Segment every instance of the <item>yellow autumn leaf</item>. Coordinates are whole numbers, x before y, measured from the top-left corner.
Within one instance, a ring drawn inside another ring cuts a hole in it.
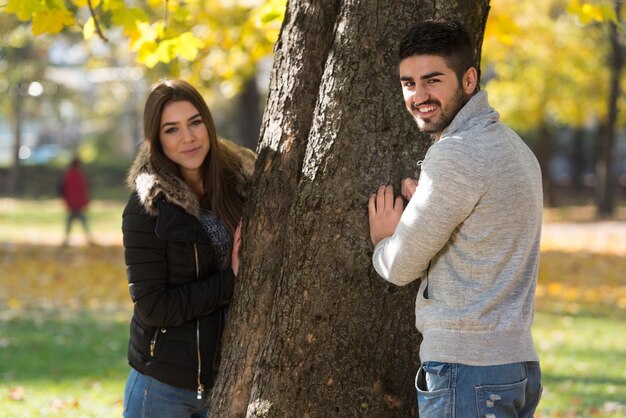
[[[80,7],[86,7],[88,4],[87,0],[72,0],[72,2],[75,6]]]
[[[576,16],[583,25],[587,25],[594,22],[612,21],[616,23],[618,22],[615,12],[611,6],[607,4],[594,4],[587,2],[582,3],[578,0],[571,0],[568,6],[568,12]]]
[[[14,298],[10,298],[8,302],[8,305],[10,309],[19,309],[21,306],[22,305],[21,300],[13,297]]]
[[[488,20],[485,31],[484,38],[488,41],[491,37],[506,46],[511,46],[516,36],[520,34],[520,29],[510,15],[498,14]]]
[[[603,4],[599,6],[601,15],[603,16],[604,20],[611,21],[614,23],[618,24],[619,23],[618,18],[611,4]]]
[[[64,27],[72,25],[75,23],[75,18],[71,11],[66,9],[62,10],[52,10],[44,12],[39,12],[34,14],[32,20],[32,30],[34,35],[49,34],[54,34],[60,32]]]
[[[90,17],[84,25],[83,28],[83,33],[84,39],[88,40],[92,38],[95,33],[95,23],[93,17]]]
[[[126,7],[124,0],[97,0],[98,3],[102,3],[102,9],[106,11],[110,11],[114,13],[117,11],[127,8]]]
[[[155,56],[158,61],[164,63],[168,63],[172,61],[177,55],[178,49],[178,39],[169,39],[160,42],[157,47],[155,52]]]
[[[194,36],[192,32],[185,32],[178,37],[178,52],[181,57],[189,61],[195,60],[198,54],[198,50],[204,46],[203,42],[199,39]]]
[[[135,51],[139,51],[146,44],[152,44],[152,49],[156,49],[156,40],[158,36],[157,32],[151,24],[144,22],[138,22],[137,27],[138,31],[133,33],[138,36],[131,38],[130,42],[131,50]]]
[[[147,13],[143,10],[138,8],[130,8],[121,10],[112,15],[112,20],[113,24],[117,25],[122,27],[127,35],[135,30],[140,22],[147,23],[149,20]]]
[[[137,58],[138,62],[142,63],[149,68],[153,68],[159,61],[158,54],[156,54],[156,44],[149,42],[141,42],[137,44],[138,48],[136,49],[137,53]]]
[[[555,296],[560,294],[563,290],[563,284],[558,282],[553,282],[548,285],[548,294],[552,296]]]
[[[177,12],[180,8],[181,10],[181,6],[178,2],[174,1],[168,1],[170,2],[166,2],[168,8],[168,12],[173,13]]]
[[[155,22],[152,26],[159,39],[165,39],[166,37],[166,26],[164,21],[162,20],[158,20],[160,21]]]
[[[286,8],[286,0],[269,0],[264,4],[260,7],[256,9],[254,18],[256,22],[258,27],[262,27],[271,24],[280,24],[282,22]]]
[[[25,390],[23,386],[16,386],[18,387],[14,387],[10,388],[8,398],[13,401],[23,401],[25,393]]]
[[[582,19],[583,23],[588,23],[592,21],[596,21],[598,22],[603,20],[603,16],[600,8],[594,5],[588,4],[584,4],[581,9],[581,13],[579,15]]]
[[[193,18],[191,17],[188,9],[180,7],[174,10],[170,10],[169,15],[169,20],[172,21],[179,22],[183,23],[188,21]]]
[[[44,5],[41,1],[35,0],[9,0],[5,8],[5,12],[8,13],[14,14],[22,21],[27,21],[31,19],[35,13],[44,11],[46,9]]]

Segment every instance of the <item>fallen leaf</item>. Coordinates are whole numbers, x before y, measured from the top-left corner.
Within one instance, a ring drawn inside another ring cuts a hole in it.
[[[21,401],[24,399],[25,391],[24,387],[20,386],[16,386],[18,387],[10,388],[9,393],[9,399],[15,401]]]

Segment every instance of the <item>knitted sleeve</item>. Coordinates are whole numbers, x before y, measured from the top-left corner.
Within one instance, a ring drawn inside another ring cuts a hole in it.
[[[389,282],[402,286],[421,278],[428,268],[431,259],[454,239],[453,235],[455,230],[470,214],[479,200],[484,188],[484,180],[481,176],[483,161],[471,146],[464,144],[460,138],[447,138],[445,140],[434,144],[429,150],[422,164],[422,168],[417,189],[407,206],[393,235],[380,241],[375,248],[373,256],[373,264],[379,275]]]

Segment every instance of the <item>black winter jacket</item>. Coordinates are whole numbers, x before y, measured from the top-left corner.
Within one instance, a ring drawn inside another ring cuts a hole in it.
[[[222,325],[222,311],[233,295],[235,277],[231,269],[220,270],[208,237],[199,221],[199,209],[197,199],[182,180],[156,169],[150,164],[144,148],[133,164],[128,180],[136,189],[130,197],[123,214],[122,226],[127,277],[134,310],[131,322],[128,355],[129,364],[139,372],[171,385],[202,391],[208,390],[213,384],[213,364],[218,354],[218,346]],[[245,187],[246,173],[241,173],[240,183],[236,187]]]

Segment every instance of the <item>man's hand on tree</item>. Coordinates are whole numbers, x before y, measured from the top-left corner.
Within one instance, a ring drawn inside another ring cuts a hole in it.
[[[381,240],[392,235],[398,224],[404,208],[402,197],[399,195],[394,198],[393,188],[390,184],[386,186],[380,186],[377,192],[372,194],[369,199],[368,206],[369,217],[370,235],[373,244],[375,245]]]
[[[418,180],[410,178],[406,178],[402,180],[401,185],[401,193],[407,201],[409,201],[415,192],[418,184]]]

